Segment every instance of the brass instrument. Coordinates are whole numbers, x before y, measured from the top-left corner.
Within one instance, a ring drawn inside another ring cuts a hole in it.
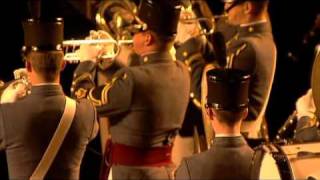
[[[23,68],[21,68],[14,71],[14,80],[11,81],[6,83],[1,87],[0,100],[0,104],[5,103],[10,103],[14,102],[20,98],[21,98],[29,94],[30,93],[31,85],[28,79],[28,76],[25,69]]]
[[[117,41],[113,39],[109,38],[111,39],[95,39],[75,40],[67,40],[63,41],[63,45],[65,49],[65,53],[64,60],[73,63],[81,61],[78,53],[77,50],[81,45],[95,45],[100,47],[101,48],[106,47],[104,46],[109,46],[109,48],[105,48],[105,51],[98,57],[96,57],[100,60],[113,60],[114,57],[118,54],[120,50],[119,46],[128,44],[132,44],[134,42],[131,40],[121,40]]]
[[[97,81],[98,85],[102,85],[111,80],[112,73],[105,73],[111,65],[115,62],[113,57],[114,57],[119,53],[121,45],[129,45],[132,43],[132,39],[133,35],[130,28],[134,22],[136,18],[137,8],[136,4],[130,0],[106,0],[100,2],[95,18],[98,28],[106,32],[108,35],[107,39],[103,40],[86,41],[85,43],[94,42],[103,45],[114,46],[109,49],[113,49],[112,51],[104,52],[105,56],[101,56],[103,60],[98,63],[99,69],[97,72]],[[111,138],[110,131],[109,132],[110,126],[108,117],[100,117],[99,125],[100,127],[100,133],[101,151],[104,155],[107,140]],[[77,42],[83,43],[83,41],[79,41]]]
[[[91,34],[89,39],[79,40],[67,40],[63,42],[65,50],[65,55],[64,59],[69,62],[74,63],[79,62],[79,55],[77,51],[81,45],[94,45],[98,48],[104,49],[101,54],[97,57],[99,64],[100,69],[104,70],[113,65],[114,57],[117,56],[120,50],[120,46],[125,45],[129,46],[133,43],[132,38],[132,24],[135,22],[136,18],[137,7],[133,1],[127,0],[109,0],[107,1],[102,1],[99,5],[97,12],[95,16],[97,27],[98,25],[99,32],[104,32],[104,37],[94,37],[93,38]]]
[[[177,44],[185,42],[188,38],[193,37],[199,37],[202,39],[211,39],[211,35],[215,33],[215,25],[217,20],[223,18],[227,16],[226,14],[220,15],[213,15],[210,10],[206,1],[192,1],[187,7],[183,7],[181,12],[176,41]],[[207,91],[206,82],[206,77],[205,75],[207,71],[215,67],[211,63],[204,68],[201,83],[201,96],[200,102],[194,98],[193,94],[190,94],[191,100],[202,112],[202,119],[204,131],[204,135],[200,135],[194,131],[195,148],[197,152],[200,152],[209,149],[211,145],[211,141],[214,139],[214,134],[210,119],[206,116],[205,105]],[[183,33],[182,36],[179,32]],[[198,128],[194,128],[195,130]]]
[[[135,19],[136,19],[137,7],[135,3],[129,0],[108,0],[106,1],[102,1],[99,7],[95,17],[98,28],[107,32],[115,39],[118,40],[128,39],[132,39],[132,35],[131,32],[125,27],[132,25]]]

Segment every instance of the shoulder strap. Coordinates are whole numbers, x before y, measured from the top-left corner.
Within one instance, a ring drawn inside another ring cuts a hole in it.
[[[73,121],[76,109],[76,101],[68,97],[66,97],[66,102],[64,111],[59,124],[43,156],[35,170],[30,178],[30,180],[38,180],[43,179],[51,165],[57,153],[60,148],[69,129],[70,128]]]
[[[250,179],[253,180],[258,180],[259,178],[261,165],[263,157],[265,153],[264,148],[263,150],[263,145],[261,145],[257,147],[254,150],[254,154],[252,158],[250,169]]]

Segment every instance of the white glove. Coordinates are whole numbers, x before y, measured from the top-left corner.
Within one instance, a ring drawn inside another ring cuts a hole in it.
[[[177,35],[175,41],[175,42],[182,43],[183,43],[190,39],[190,38],[198,36],[200,33],[200,25],[198,21],[188,23],[184,23],[180,20],[178,24],[177,31]],[[180,19],[188,19],[193,18],[195,17],[194,13],[190,10],[183,10],[180,15]]]
[[[99,43],[101,44],[85,44],[81,45],[79,50],[76,51],[77,55],[78,54],[80,62],[87,61],[91,61],[95,62],[102,56],[107,56],[109,52],[110,56],[112,56],[114,53],[114,44],[106,43],[107,44],[103,44]],[[90,36],[87,37],[86,40],[105,39],[112,39],[111,36],[107,32],[103,31],[95,31],[91,30],[90,32]]]
[[[18,68],[20,69],[15,69],[13,73],[14,75],[14,79],[23,79],[23,78],[27,80],[28,78],[28,74],[26,68]]]
[[[2,96],[1,94],[1,98],[0,102],[1,104],[6,103],[12,103],[23,97],[27,95],[27,87],[23,82],[22,84],[21,80],[17,80],[12,83],[4,90]]]
[[[299,98],[296,103],[297,118],[299,119],[304,116],[309,116],[307,117],[313,118],[315,115],[316,108],[314,102],[312,94],[312,90],[310,88],[307,93]]]

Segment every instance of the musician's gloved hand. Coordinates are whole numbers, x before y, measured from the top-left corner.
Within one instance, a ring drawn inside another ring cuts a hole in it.
[[[177,35],[175,41],[176,42],[180,44],[184,43],[185,42],[191,38],[195,37],[199,35],[200,35],[201,29],[200,25],[198,21],[188,21],[188,19],[195,18],[195,16],[192,10],[182,10],[180,16],[180,20],[178,24],[177,31]]]
[[[315,115],[316,108],[314,102],[312,94],[312,90],[310,88],[307,93],[299,98],[296,103],[297,116],[298,120],[302,117],[305,116],[309,116],[307,117],[313,118]]]
[[[27,86],[23,83],[18,83],[19,79],[18,81],[11,83],[4,91],[1,97],[1,104],[4,103],[12,103],[23,97],[27,95]]]
[[[81,62],[88,61],[97,62],[97,61],[103,54],[108,53],[113,53],[113,44],[103,44],[99,43],[101,44],[85,44],[81,45],[79,50],[76,51],[76,52],[79,56],[80,63]],[[91,30],[90,32],[90,36],[86,37],[86,40],[109,39],[110,38],[108,33],[104,31],[95,31]]]
[[[24,79],[28,81],[29,77],[28,79],[28,73],[26,68],[17,68],[19,69],[15,69],[13,72],[14,76],[14,79],[18,80],[19,79]]]

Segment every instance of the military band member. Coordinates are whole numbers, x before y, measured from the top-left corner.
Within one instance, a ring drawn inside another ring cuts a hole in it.
[[[6,150],[9,174],[9,179],[29,179],[37,166],[47,148],[60,121],[66,103],[66,98],[60,84],[60,72],[64,66],[62,45],[63,37],[63,20],[60,18],[51,20],[29,19],[23,23],[25,45],[23,48],[23,56],[29,80],[31,84],[31,89],[28,95],[23,98],[11,103],[0,104],[0,144],[1,150]],[[58,153],[45,177],[49,179],[79,179],[81,161],[87,145],[96,135],[98,130],[96,119],[96,112],[92,103],[85,99],[76,101],[76,110],[73,122]]]
[[[249,99],[250,99],[248,116],[242,125],[241,130],[248,138],[261,138],[262,136],[260,132],[261,122],[263,118],[268,101],[272,85],[276,63],[276,49],[272,34],[271,27],[268,15],[268,0],[225,0],[225,10],[228,15],[227,24],[216,28],[223,33],[226,40],[227,60],[226,67],[240,69],[251,74],[252,78],[250,85]],[[191,74],[191,94],[190,92],[191,101],[200,108],[201,102],[201,75],[205,67],[209,64],[217,65],[214,59],[214,52],[205,53],[209,46],[205,43],[201,43],[197,38],[192,38],[183,44],[177,50],[177,58],[185,62],[189,67]]]
[[[240,133],[241,122],[245,119],[248,113],[248,101],[249,83],[250,76],[238,70],[222,70],[216,69],[207,72],[208,86],[207,106],[206,110],[211,121],[215,133],[215,137],[212,146],[212,148],[207,151],[185,159],[181,163],[180,167],[176,170],[176,179],[250,179],[250,166],[253,155],[253,151],[247,144],[245,140]]]
[[[112,165],[112,179],[169,179],[172,174],[171,152],[173,141],[177,131],[181,126],[184,116],[188,100],[190,78],[186,66],[182,63],[178,61],[174,61],[172,55],[168,52],[172,47],[176,32],[181,6],[179,1],[165,0],[143,0],[140,4],[137,18],[140,24],[134,24],[135,27],[140,28],[135,33],[133,39],[133,49],[140,57],[141,65],[121,68],[114,76],[111,81],[102,86],[94,87],[93,75],[96,63],[91,61],[84,62],[79,65],[74,74],[74,82],[72,88],[74,95],[78,98],[88,97],[95,105],[100,116],[108,116],[111,124],[111,145],[106,150],[104,162],[106,166]],[[107,178],[109,168],[105,168],[101,178]],[[97,53],[94,55],[89,55],[86,57],[96,57]]]

